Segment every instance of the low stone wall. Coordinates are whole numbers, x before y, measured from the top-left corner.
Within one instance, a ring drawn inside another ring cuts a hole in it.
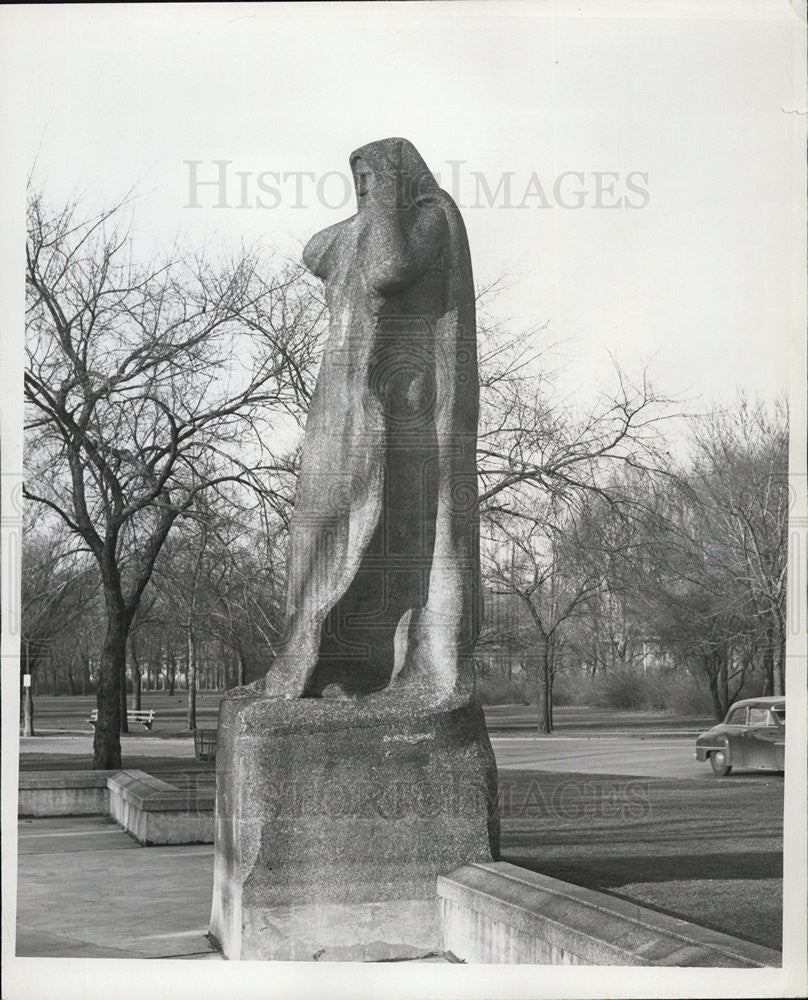
[[[194,788],[182,789],[138,770],[122,771],[83,771],[23,772],[19,774],[18,795],[18,815],[23,818],[62,816],[109,815],[145,846],[163,844],[213,843],[214,792]]]
[[[468,963],[523,963],[560,965],[681,966],[753,968],[782,965],[781,953],[603,894],[501,862],[470,864],[438,879],[439,915],[439,947]]]
[[[103,815],[109,813],[109,792],[107,784],[109,778],[118,772],[112,771],[82,771],[34,772],[20,772],[18,787],[18,816],[25,817]]]
[[[109,797],[109,814],[143,846],[172,844],[213,843],[213,815],[214,799],[213,792],[201,793],[192,789],[184,790],[137,770],[116,772],[107,778]]]

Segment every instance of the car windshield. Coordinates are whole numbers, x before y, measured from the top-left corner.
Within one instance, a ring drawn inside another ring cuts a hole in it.
[[[726,724],[731,725],[743,725],[746,720],[747,709],[744,707],[733,710],[729,716]]]

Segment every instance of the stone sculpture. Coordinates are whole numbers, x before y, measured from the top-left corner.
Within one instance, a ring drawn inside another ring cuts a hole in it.
[[[359,205],[357,215],[315,235],[304,250],[304,264],[324,282],[331,320],[330,334],[307,421],[302,466],[292,523],[286,628],[283,649],[266,678],[263,691],[269,695],[365,694],[403,683],[418,686],[432,699],[470,683],[470,656],[478,632],[479,568],[476,455],[478,400],[474,292],[465,226],[452,199],[441,190],[413,145],[402,139],[385,139],[363,147],[350,156]]]
[[[475,454],[478,402],[473,284],[467,240],[460,213],[407,140],[385,139],[360,148],[350,158],[359,203],[357,215],[316,235],[304,250],[305,265],[324,281],[331,328],[309,414],[292,530],[283,648],[262,681],[230,692],[221,704],[218,730],[214,885],[211,932],[228,958],[279,959],[411,957],[437,948],[437,876],[497,855],[496,768],[481,709],[474,701],[471,655],[479,627],[479,550]]]

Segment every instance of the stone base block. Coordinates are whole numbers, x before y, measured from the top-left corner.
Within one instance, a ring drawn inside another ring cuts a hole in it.
[[[468,704],[418,706],[397,695],[384,693],[353,700],[229,698],[221,703],[218,730],[214,884],[211,931],[226,957],[234,959],[289,959],[381,957],[409,957],[437,950],[436,879],[467,863],[489,861],[497,856],[496,767],[480,707]]]
[[[348,904],[328,903],[251,908],[244,915],[242,934],[243,947],[249,943],[251,959],[317,961],[371,961],[413,958],[436,953],[438,943],[437,900],[405,899]]]

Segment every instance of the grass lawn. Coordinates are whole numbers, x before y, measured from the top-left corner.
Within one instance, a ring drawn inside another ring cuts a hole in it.
[[[742,783],[552,773],[532,771],[508,771],[500,774],[502,860],[579,885],[616,895],[667,913],[779,950],[782,946],[782,869],[783,777],[763,772]]]
[[[698,732],[710,727],[716,721],[708,717],[677,716],[653,712],[637,712],[571,707],[557,707],[554,711],[555,728],[559,735],[607,735],[619,732],[641,736],[647,731]],[[88,718],[96,703],[95,695],[58,696],[41,695],[34,698],[34,728],[43,732],[74,732],[89,730]],[[189,734],[186,727],[187,693],[178,689],[173,696],[163,691],[142,693],[141,706],[144,710],[155,709],[157,716],[151,735],[169,737]],[[529,734],[536,732],[536,707],[518,705],[485,707],[486,718],[490,732]],[[197,693],[197,726],[215,728],[219,702],[224,692],[202,691]],[[134,723],[130,736],[145,732],[140,725]],[[127,701],[132,708],[131,694]]]
[[[34,698],[34,732],[47,734],[86,732],[93,733],[88,721],[91,711],[97,705],[95,695],[58,696],[42,695]],[[129,736],[146,735],[157,737],[172,737],[190,735],[186,725],[187,692],[177,690],[173,696],[165,692],[143,692],[140,707],[144,710],[156,709],[156,718],[151,732],[146,731],[139,723],[132,724]],[[216,728],[218,707],[222,692],[197,692],[196,716],[198,728]],[[134,706],[130,695],[128,701],[129,709]]]
[[[555,732],[559,735],[573,735],[588,736],[624,734],[642,737],[645,733],[662,731],[683,734],[703,731],[714,725],[716,720],[709,716],[687,716],[647,711],[633,711],[572,706],[556,706],[553,711]],[[524,735],[531,735],[537,731],[537,710],[535,706],[515,705],[485,706],[485,716],[489,731],[493,732]]]

